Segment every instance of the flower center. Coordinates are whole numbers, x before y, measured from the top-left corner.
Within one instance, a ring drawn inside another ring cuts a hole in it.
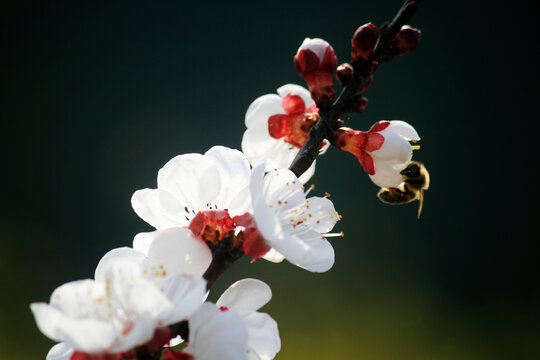
[[[196,214],[194,218],[190,221],[189,228],[194,234],[196,236],[206,241],[208,241],[214,244],[218,244],[228,233],[235,229],[235,224],[227,211],[221,210],[209,210],[207,211],[201,211]]]

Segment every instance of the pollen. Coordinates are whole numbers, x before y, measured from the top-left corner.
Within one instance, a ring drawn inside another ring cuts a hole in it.
[[[412,150],[419,150],[420,149],[420,145],[415,145],[411,146]]]
[[[309,212],[308,215],[311,219],[312,215],[311,212],[310,214]]]
[[[317,220],[316,223],[319,224],[320,224],[320,220]]]
[[[282,203],[282,201],[280,199],[278,202],[278,205],[281,205]]]
[[[326,192],[325,191],[325,196],[328,197],[332,196],[331,195],[330,193]]]

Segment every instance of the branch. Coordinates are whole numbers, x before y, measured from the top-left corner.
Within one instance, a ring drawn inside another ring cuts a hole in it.
[[[406,0],[394,18],[390,23],[383,24],[380,29],[380,36],[369,61],[355,67],[354,75],[350,82],[345,86],[337,99],[327,111],[319,111],[320,118],[310,132],[308,139],[301,148],[292,163],[289,169],[298,177],[308,169],[318,156],[323,140],[327,139],[332,142],[332,132],[342,125],[339,120],[340,115],[353,111],[355,102],[361,94],[360,89],[367,84],[373,71],[380,62],[392,60],[393,56],[390,47],[391,43],[402,26],[410,20],[416,11],[417,6],[422,0]]]

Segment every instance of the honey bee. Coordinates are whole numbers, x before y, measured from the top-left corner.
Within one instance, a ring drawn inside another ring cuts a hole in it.
[[[424,190],[429,189],[430,179],[428,171],[422,163],[416,161],[412,161],[400,172],[404,181],[397,187],[393,188],[381,188],[377,195],[382,202],[390,204],[402,204],[409,203],[415,200],[419,200],[418,217],[419,219],[422,210],[424,197]]]

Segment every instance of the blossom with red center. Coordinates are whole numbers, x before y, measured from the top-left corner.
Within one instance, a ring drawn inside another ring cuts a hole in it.
[[[256,99],[249,107],[246,113],[245,123],[247,128],[242,140],[242,149],[246,157],[253,166],[262,161],[266,161],[267,171],[277,168],[285,168],[289,167],[301,147],[308,138],[310,129],[318,118],[318,110],[308,91],[303,87],[291,84],[287,84],[277,90],[278,94],[267,94]],[[315,170],[315,163],[299,178],[303,183],[307,182]],[[328,141],[324,141],[320,153],[324,153],[329,145]]]
[[[130,248],[120,248],[109,251],[100,261],[95,272],[95,280],[90,279],[73,281],[60,286],[52,294],[49,303],[32,303],[31,308],[39,329],[48,337],[61,343],[54,346],[50,351],[46,359],[69,359],[73,356],[79,359],[112,359],[120,354],[140,346],[151,348],[161,348],[169,339],[168,325],[181,321],[192,315],[201,305],[206,295],[206,282],[199,273],[201,267],[207,268],[211,260],[211,255],[206,246],[202,248],[199,240],[192,236],[188,229],[172,228],[154,232],[152,241],[143,252]]]
[[[325,108],[331,105],[335,95],[335,90],[333,86],[333,75],[337,66],[337,58],[333,49],[328,42],[319,38],[306,38],[298,50],[294,58],[295,67],[298,73],[303,77],[307,84],[312,97],[318,105]]]
[[[381,187],[397,187],[402,181],[402,177],[400,171],[404,169],[411,160],[413,146],[408,142],[421,140],[414,128],[406,122],[400,121],[380,121],[372,126],[369,131],[365,132],[347,128],[340,128],[334,134],[334,141],[337,147],[356,156],[363,168],[369,175],[374,183]]]
[[[251,210],[249,187],[250,166],[246,158],[240,151],[220,146],[214,146],[204,154],[185,154],[177,156],[169,161],[158,173],[158,185],[156,189],[145,189],[136,191],[132,197],[132,205],[136,213],[144,220],[155,227],[158,231],[173,227],[188,227],[194,235],[200,239],[216,245],[235,230],[234,216],[241,215]]]

